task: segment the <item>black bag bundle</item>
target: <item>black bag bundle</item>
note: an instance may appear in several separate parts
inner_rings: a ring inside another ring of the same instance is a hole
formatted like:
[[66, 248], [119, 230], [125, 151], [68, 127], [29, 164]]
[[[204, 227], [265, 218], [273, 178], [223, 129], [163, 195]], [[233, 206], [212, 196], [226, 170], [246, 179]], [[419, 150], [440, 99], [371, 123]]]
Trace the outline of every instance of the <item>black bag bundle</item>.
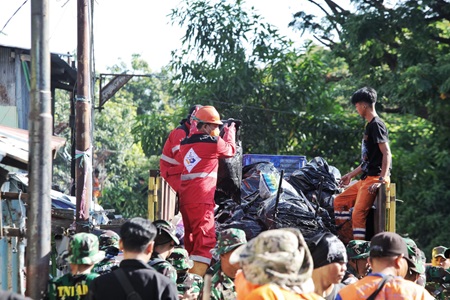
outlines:
[[[301, 191], [299, 193], [288, 184], [285, 180], [282, 184], [282, 191], [277, 202], [277, 195], [274, 196], [266, 200], [262, 203], [258, 214], [265, 226], [272, 229], [291, 227], [297, 228], [301, 231], [305, 238], [305, 239], [318, 233], [324, 231], [329, 231], [326, 227], [322, 220], [322, 216], [328, 216], [327, 212], [317, 207], [307, 199]], [[316, 212], [317, 208], [320, 211]]]
[[[242, 153], [241, 130], [241, 121], [239, 120], [230, 119], [221, 121], [225, 124], [235, 123], [236, 131], [236, 135], [235, 139], [236, 145], [236, 154], [231, 158], [219, 159], [218, 178], [216, 187], [215, 200], [216, 204], [220, 205], [221, 202], [229, 198], [233, 199], [236, 203], [240, 203], [241, 198], [240, 193], [240, 189], [242, 177]], [[219, 136], [223, 137], [224, 134], [223, 125]]]
[[339, 192], [338, 186], [341, 175], [338, 169], [332, 166], [329, 166], [327, 162], [321, 157], [316, 157], [305, 165], [304, 167], [300, 169], [295, 171], [289, 176], [287, 180], [296, 190], [300, 190], [306, 194], [310, 191], [319, 189], [322, 182], [322, 191], [330, 192], [334, 194]]
[[221, 224], [219, 230], [221, 230], [229, 228], [235, 228], [243, 230], [246, 234], [246, 236], [247, 242], [255, 237], [260, 233], [268, 229], [256, 216], [245, 215], [242, 219], [234, 221]]

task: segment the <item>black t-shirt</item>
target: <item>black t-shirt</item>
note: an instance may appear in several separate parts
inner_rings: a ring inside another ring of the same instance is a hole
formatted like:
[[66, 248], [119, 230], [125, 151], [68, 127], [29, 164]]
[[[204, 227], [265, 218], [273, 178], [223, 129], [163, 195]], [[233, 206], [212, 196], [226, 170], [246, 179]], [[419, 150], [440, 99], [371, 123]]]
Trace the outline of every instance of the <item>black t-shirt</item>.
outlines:
[[366, 125], [365, 129], [362, 144], [362, 156], [361, 154], [363, 175], [374, 176], [380, 175], [381, 172], [383, 155], [379, 148], [378, 144], [383, 143], [389, 143], [388, 133], [387, 129], [383, 121], [379, 117], [375, 117]]
[[[159, 273], [147, 264], [138, 260], [129, 259], [121, 261], [120, 268], [125, 272], [135, 292], [139, 294], [142, 299], [178, 300], [178, 294], [176, 284], [165, 276]], [[89, 299], [94, 300], [126, 300], [127, 298], [124, 288], [117, 278], [114, 274], [117, 270], [114, 271], [97, 277], [92, 283], [89, 289]]]

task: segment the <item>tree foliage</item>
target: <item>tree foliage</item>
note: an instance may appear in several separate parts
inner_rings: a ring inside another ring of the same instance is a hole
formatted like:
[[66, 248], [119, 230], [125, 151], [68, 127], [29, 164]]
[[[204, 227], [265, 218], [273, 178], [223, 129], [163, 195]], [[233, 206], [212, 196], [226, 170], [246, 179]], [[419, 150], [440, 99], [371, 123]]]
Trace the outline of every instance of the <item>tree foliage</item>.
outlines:
[[392, 122], [391, 135], [393, 156], [393, 180], [398, 183], [398, 196], [405, 201], [399, 205], [398, 216], [399, 230], [404, 233], [408, 233], [430, 252], [432, 246], [445, 243], [450, 237], [447, 231], [432, 231], [450, 212], [450, 207], [441, 204], [448, 202], [449, 196], [446, 187], [448, 180], [447, 170], [450, 165], [448, 155], [450, 131], [450, 123], [446, 115], [450, 108], [450, 51], [450, 2], [441, 0], [411, 0], [397, 1], [395, 6], [389, 7], [383, 1], [371, 0], [359, 0], [353, 1], [356, 7], [354, 12], [344, 9], [335, 1], [327, 0], [323, 2], [308, 0], [326, 13], [324, 18], [319, 20], [312, 15], [302, 11], [295, 14], [295, 18], [290, 25], [301, 30], [311, 30], [318, 41], [329, 47], [335, 57], [343, 58], [348, 66], [348, 77], [342, 80], [353, 82], [355, 86], [368, 85], [375, 86], [381, 96], [379, 110], [392, 114], [387, 118]]
[[[325, 48], [307, 44], [302, 49], [295, 49], [290, 42], [252, 10], [244, 10], [242, 1], [203, 1], [189, 0], [171, 13], [172, 21], [187, 28], [182, 47], [174, 56], [172, 65], [176, 73], [176, 96], [181, 99], [215, 105], [225, 118], [232, 117], [243, 120], [243, 153], [304, 154], [310, 157], [321, 156], [340, 169], [347, 169], [358, 164], [359, 150], [363, 123], [349, 106], [348, 99], [352, 92], [363, 85], [374, 86], [380, 94], [377, 109], [389, 125], [394, 160], [392, 180], [398, 183], [398, 197], [406, 201], [398, 206], [398, 223], [400, 232], [408, 233], [424, 247], [431, 247], [431, 243], [448, 239], [447, 233], [436, 233], [433, 237], [420, 224], [437, 224], [444, 213], [450, 212], [438, 202], [448, 194], [445, 190], [446, 170], [449, 165], [448, 153], [449, 122], [445, 115], [449, 108], [449, 5], [447, 1], [399, 1], [395, 7], [387, 7], [382, 1], [362, 0], [353, 1], [357, 9], [353, 12], [340, 7], [336, 0], [310, 1], [327, 14], [320, 21], [311, 14], [301, 11], [296, 14], [291, 26], [302, 31], [311, 30], [316, 38]], [[431, 213], [419, 217], [421, 210]], [[434, 214], [436, 208], [444, 209]]]
[[[266, 23], [253, 9], [245, 10], [242, 1], [231, 2], [217, 1], [201, 1], [189, 0], [172, 12], [171, 16], [174, 23], [187, 28], [183, 41], [183, 47], [175, 53], [172, 65], [175, 71], [174, 81], [178, 83], [176, 91], [176, 96], [189, 102], [193, 99], [197, 103], [214, 105], [224, 118], [235, 118], [243, 121], [243, 132], [242, 136], [244, 153], [303, 154], [311, 158], [317, 156], [326, 156], [333, 162], [341, 162], [340, 156], [349, 158], [336, 138], [337, 123], [345, 118], [345, 112], [336, 98], [342, 98], [341, 88], [330, 79], [337, 74], [346, 70], [339, 68], [340, 60], [326, 59], [326, 51], [311, 45], [306, 45], [301, 49], [295, 49], [290, 41], [279, 34], [278, 29]], [[348, 121], [345, 135], [354, 135], [354, 127]]]

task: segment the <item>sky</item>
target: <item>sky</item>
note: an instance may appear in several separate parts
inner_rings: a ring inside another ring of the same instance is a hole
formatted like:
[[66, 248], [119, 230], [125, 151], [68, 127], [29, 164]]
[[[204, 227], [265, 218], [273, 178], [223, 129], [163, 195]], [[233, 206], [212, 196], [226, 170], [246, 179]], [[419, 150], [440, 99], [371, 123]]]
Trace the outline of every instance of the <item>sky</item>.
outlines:
[[[148, 62], [153, 71], [159, 71], [161, 67], [169, 63], [171, 51], [180, 47], [182, 37], [184, 32], [176, 25], [172, 26], [168, 14], [178, 4], [180, 0], [164, 0], [160, 1], [150, 0], [94, 0], [93, 14], [94, 18], [93, 29], [95, 67], [96, 73], [106, 73], [108, 66], [112, 66], [118, 62], [119, 58], [128, 63], [131, 59], [131, 54], [140, 54], [144, 60]], [[0, 32], [0, 45], [30, 48], [31, 42], [31, 0], [0, 0]], [[50, 36], [50, 52], [55, 53], [73, 53], [77, 46], [77, 0], [47, 0], [49, 4]], [[305, 0], [246, 0], [246, 5], [255, 7], [258, 13], [264, 17], [266, 21], [277, 27], [283, 35], [299, 40], [298, 34], [286, 26], [292, 19], [292, 14], [306, 7]], [[19, 7], [22, 8], [14, 15]], [[13, 16], [9, 22], [8, 19]]]

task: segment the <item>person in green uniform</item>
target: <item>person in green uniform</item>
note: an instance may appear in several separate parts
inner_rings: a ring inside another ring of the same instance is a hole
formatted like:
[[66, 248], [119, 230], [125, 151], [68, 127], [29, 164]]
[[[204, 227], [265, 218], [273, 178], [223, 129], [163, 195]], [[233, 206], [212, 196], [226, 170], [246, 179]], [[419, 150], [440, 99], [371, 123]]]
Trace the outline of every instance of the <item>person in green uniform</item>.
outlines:
[[370, 249], [370, 241], [358, 240], [352, 240], [346, 245], [346, 250], [348, 258], [347, 268], [346, 273], [342, 281], [343, 284], [347, 285], [353, 283], [357, 281], [366, 275], [369, 271], [369, 265], [367, 259], [369, 257]]
[[234, 282], [237, 270], [240, 268], [239, 264], [232, 264], [229, 262], [229, 258], [235, 249], [241, 245], [245, 244], [247, 242], [245, 232], [240, 229], [230, 228], [218, 233], [217, 246], [213, 250], [213, 255], [219, 257], [219, 261], [214, 265], [212, 267], [211, 290], [210, 299], [231, 299], [236, 299], [237, 295], [236, 294]]
[[111, 230], [107, 230], [98, 236], [99, 242], [99, 246], [100, 250], [105, 251], [105, 258], [94, 266], [93, 272], [97, 273], [101, 275], [110, 272], [119, 266], [120, 262], [116, 257], [119, 253], [119, 241], [120, 237], [117, 233]]
[[174, 226], [169, 222], [164, 220], [157, 220], [153, 222], [157, 230], [157, 235], [155, 239], [154, 248], [149, 264], [153, 268], [160, 273], [171, 279], [175, 284], [177, 281], [177, 272], [171, 263], [167, 261], [167, 259], [173, 251], [175, 246], [181, 244], [176, 236], [176, 230]]
[[203, 278], [196, 274], [188, 272], [194, 265], [193, 261], [189, 257], [188, 251], [183, 248], [175, 248], [171, 255], [169, 256], [168, 261], [174, 266], [177, 271], [177, 286], [178, 294], [183, 298], [188, 298], [188, 295], [199, 295], [203, 287]]
[[50, 280], [48, 288], [48, 293], [46, 299], [55, 300], [81, 300], [88, 299], [89, 286], [93, 279], [99, 276], [99, 274], [91, 272], [95, 264], [104, 259], [105, 255], [104, 251], [99, 250], [99, 240], [94, 234], [81, 232], [73, 235], [69, 243], [68, 261], [70, 264], [70, 268], [71, 272], [63, 275], [63, 276]]

